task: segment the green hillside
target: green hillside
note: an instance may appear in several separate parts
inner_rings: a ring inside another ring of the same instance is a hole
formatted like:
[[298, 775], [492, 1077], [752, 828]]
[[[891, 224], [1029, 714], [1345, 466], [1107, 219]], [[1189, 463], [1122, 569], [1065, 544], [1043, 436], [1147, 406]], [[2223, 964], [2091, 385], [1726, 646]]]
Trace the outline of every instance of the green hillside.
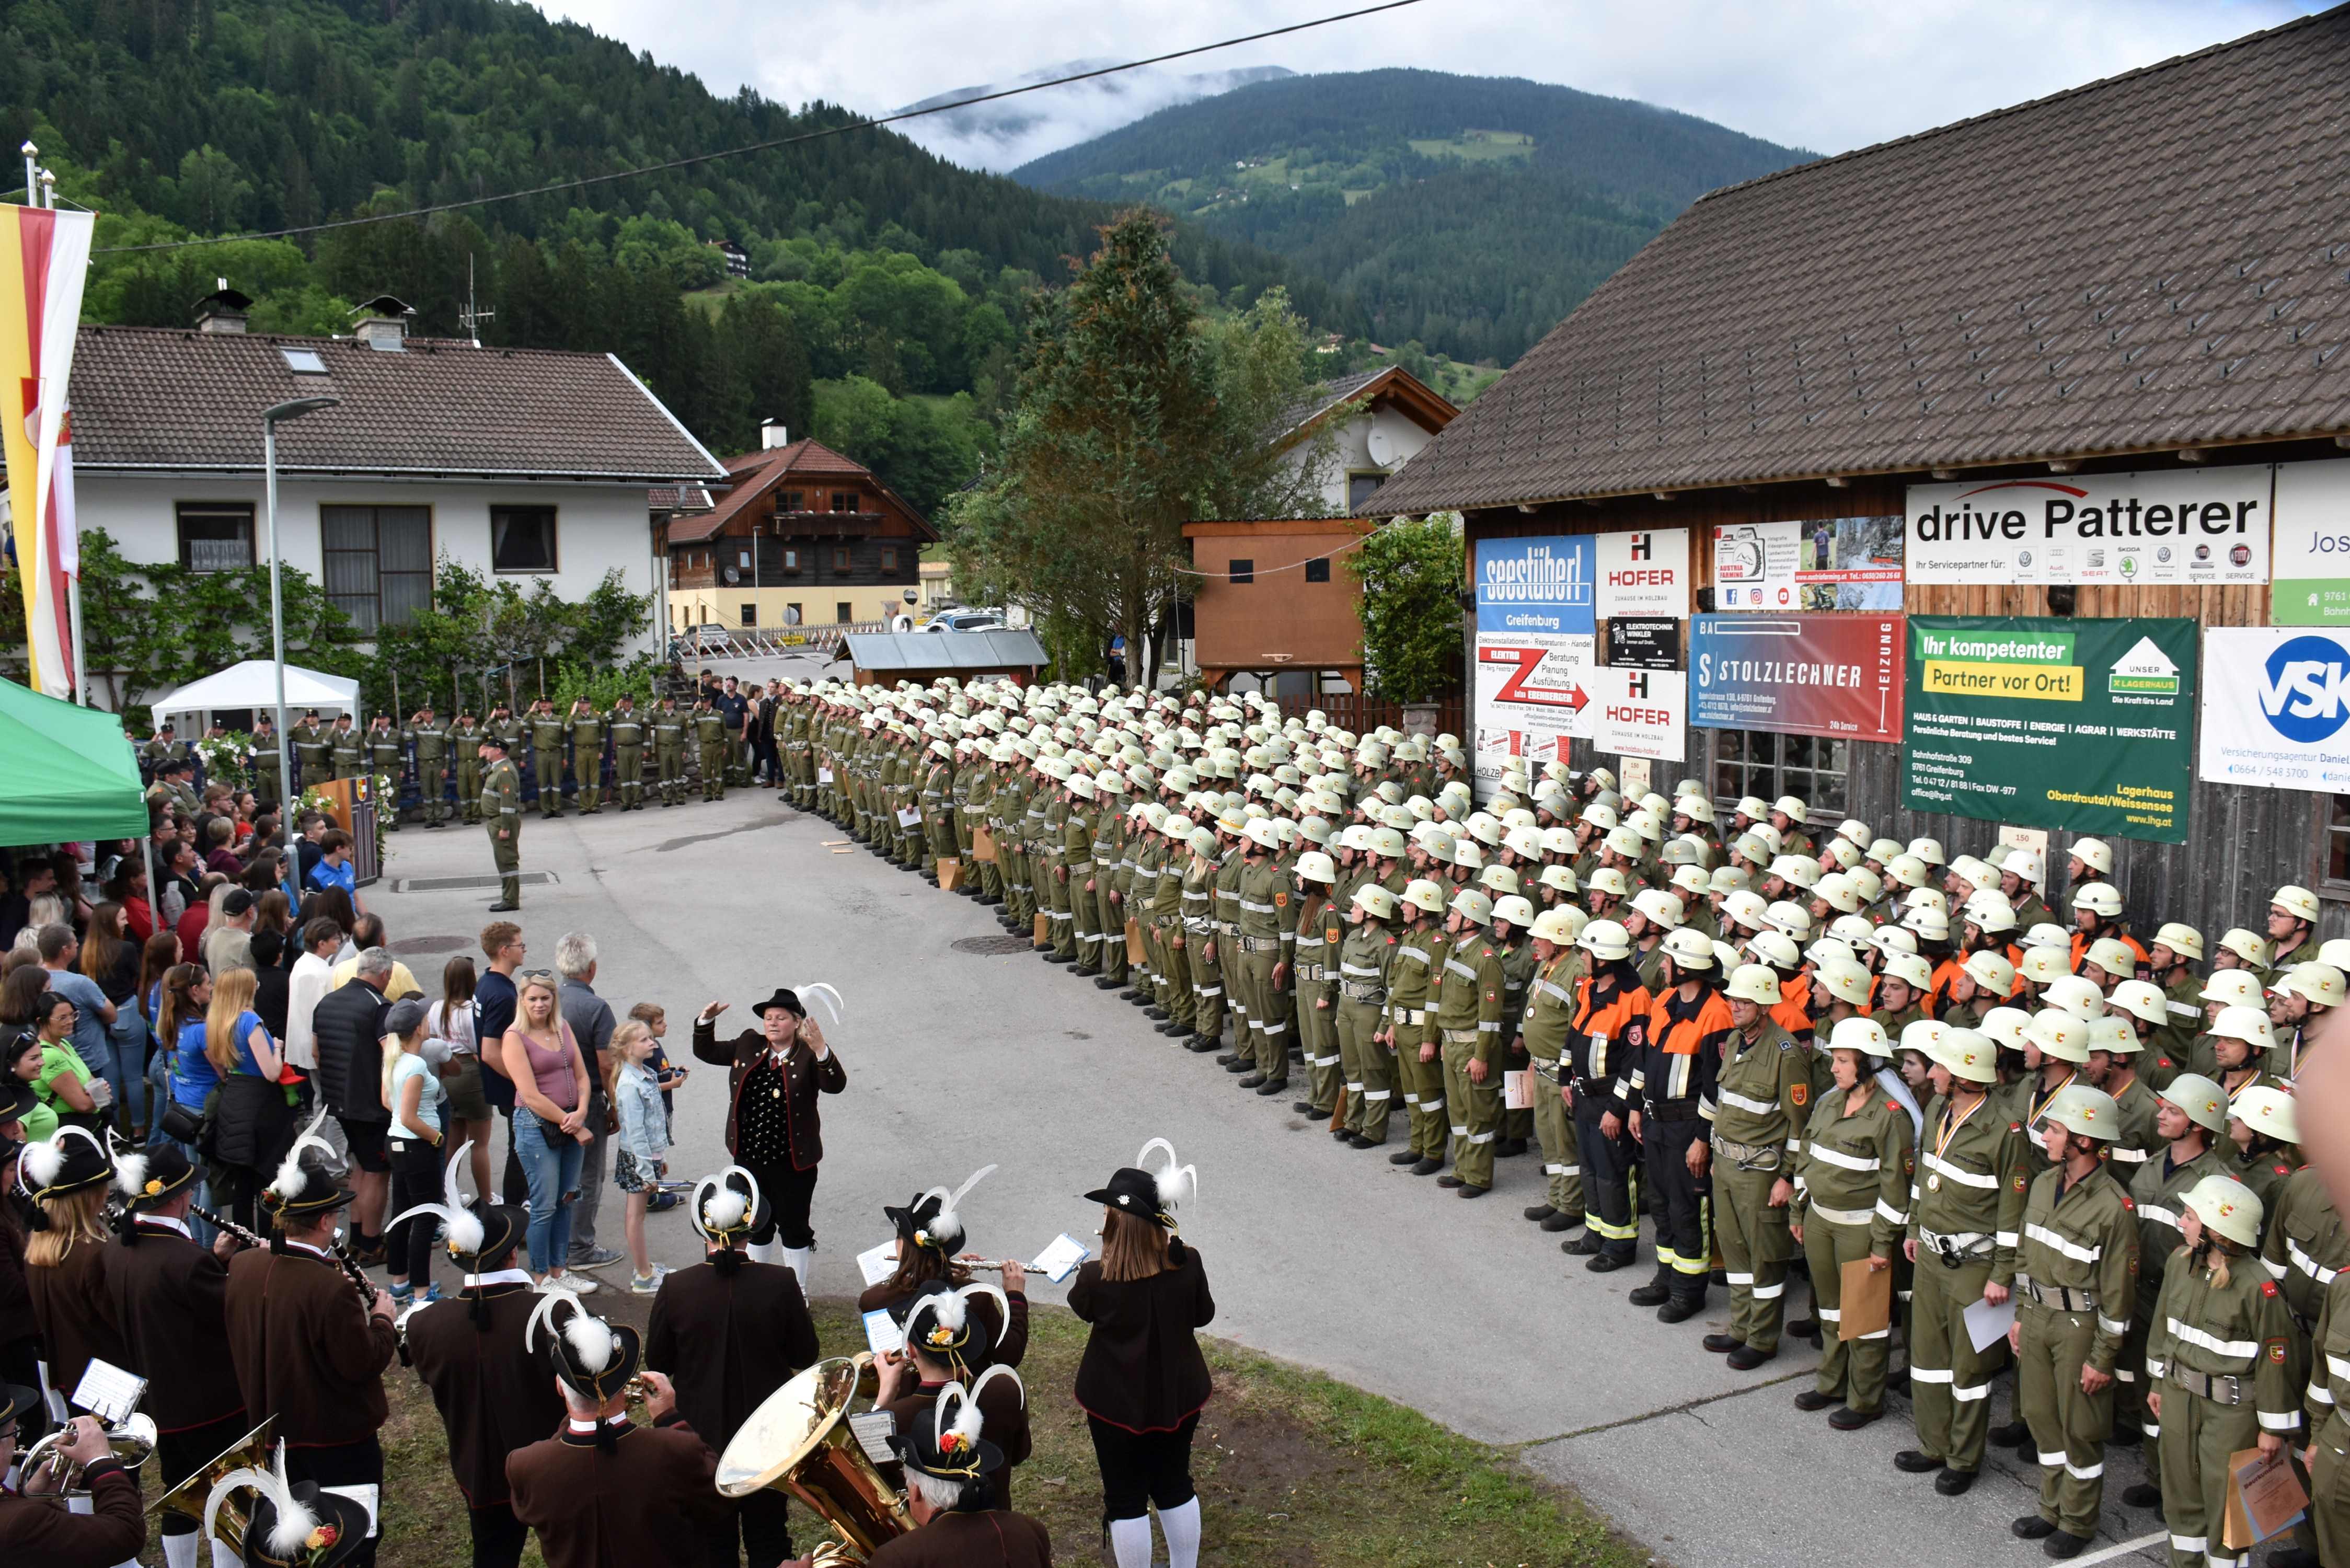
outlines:
[[[894, 133], [862, 130], [806, 144], [516, 202], [299, 238], [95, 258], [86, 313], [90, 320], [177, 326], [220, 276], [257, 299], [256, 329], [346, 331], [350, 304], [388, 290], [417, 307], [416, 331], [456, 335], [471, 275], [489, 342], [619, 352], [715, 450], [753, 445], [761, 416], [825, 435], [828, 407], [870, 410], [867, 385], [905, 405], [891, 429], [923, 451], [877, 454], [884, 475], [927, 506], [966, 478], [1004, 389], [1023, 299], [1086, 252], [1113, 209], [951, 166]], [[504, 0], [0, 0], [0, 134], [37, 141], [67, 199], [99, 211], [99, 247], [301, 225], [613, 171], [847, 123], [853, 116], [822, 104], [796, 112], [746, 93], [724, 99], [618, 42]], [[1363, 331], [1341, 296], [1276, 257], [1181, 224], [1175, 249], [1188, 278], [1228, 306], [1280, 283], [1326, 330]], [[724, 278], [720, 239], [748, 252], [753, 275], [703, 311], [682, 301]]]
[[1699, 194], [1810, 157], [1674, 111], [1524, 80], [1396, 69], [1290, 78], [1171, 109], [1016, 170], [1014, 177], [1039, 189], [1113, 202], [1143, 201], [1284, 256], [1359, 302], [1374, 337], [1391, 345], [1412, 340], [1462, 360], [1511, 362]]

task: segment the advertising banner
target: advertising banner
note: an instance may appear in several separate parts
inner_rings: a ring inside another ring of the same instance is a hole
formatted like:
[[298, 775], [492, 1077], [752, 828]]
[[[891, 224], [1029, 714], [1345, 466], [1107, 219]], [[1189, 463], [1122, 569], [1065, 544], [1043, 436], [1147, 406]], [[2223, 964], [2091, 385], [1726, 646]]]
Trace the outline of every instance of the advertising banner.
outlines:
[[2350, 626], [2350, 460], [2279, 465], [2276, 472], [2271, 622], [2280, 626]]
[[1596, 540], [1598, 580], [1596, 615], [1609, 620], [1618, 616], [1682, 618], [1689, 614], [1690, 580], [1689, 534], [1683, 528], [1600, 535]]
[[1503, 759], [1519, 754], [1544, 761], [1565, 759], [1567, 740], [1592, 735], [1585, 680], [1596, 665], [1595, 539], [1590, 535], [1482, 539], [1475, 545], [1474, 576], [1477, 609], [1472, 763], [1481, 797], [1497, 786]]
[[1820, 615], [1699, 617], [1692, 619], [1690, 660], [1690, 722], [1707, 728], [1750, 730], [1893, 742], [1902, 739], [1905, 638], [1901, 616]]
[[1911, 583], [1956, 585], [2258, 584], [2269, 582], [2273, 464], [2109, 474], [2056, 476], [1914, 486], [1907, 493], [1907, 566]]
[[2199, 776], [2208, 782], [2339, 793], [2350, 788], [2350, 631], [2213, 628], [2205, 632]]
[[1902, 517], [1887, 515], [1726, 525], [1715, 529], [1715, 575], [1719, 607], [1725, 611], [1780, 612], [1811, 610], [1898, 612], [1902, 608], [1904, 531]]
[[1991, 821], [2179, 844], [2188, 836], [2197, 658], [2195, 621], [2182, 618], [2098, 619], [1910, 617], [1901, 804], [1908, 810], [1953, 813]]
[[1624, 667], [1597, 667], [1586, 672], [1586, 687], [1593, 720], [1594, 744], [1603, 752], [1657, 760], [1682, 760], [1686, 753], [1686, 677], [1680, 670], [1655, 670]]
[[1669, 670], [1681, 668], [1682, 624], [1679, 620], [1617, 618], [1607, 621], [1607, 661], [1609, 665], [1657, 670]]

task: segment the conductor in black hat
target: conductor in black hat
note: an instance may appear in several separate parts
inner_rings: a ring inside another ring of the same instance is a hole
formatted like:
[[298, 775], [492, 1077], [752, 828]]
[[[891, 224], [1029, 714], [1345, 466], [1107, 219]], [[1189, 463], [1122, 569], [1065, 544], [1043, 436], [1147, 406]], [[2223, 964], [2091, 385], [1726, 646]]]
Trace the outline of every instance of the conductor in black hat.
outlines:
[[749, 1234], [748, 1254], [755, 1262], [785, 1263], [807, 1287], [815, 1241], [809, 1216], [822, 1149], [818, 1095], [840, 1094], [847, 1086], [846, 1070], [794, 990], [781, 988], [754, 1009], [762, 1025], [723, 1043], [714, 1036], [715, 1021], [728, 1004], [714, 1001], [703, 1008], [693, 1023], [692, 1052], [699, 1060], [729, 1067], [729, 1107], [724, 1142], [734, 1163], [748, 1171], [773, 1208], [769, 1224]]

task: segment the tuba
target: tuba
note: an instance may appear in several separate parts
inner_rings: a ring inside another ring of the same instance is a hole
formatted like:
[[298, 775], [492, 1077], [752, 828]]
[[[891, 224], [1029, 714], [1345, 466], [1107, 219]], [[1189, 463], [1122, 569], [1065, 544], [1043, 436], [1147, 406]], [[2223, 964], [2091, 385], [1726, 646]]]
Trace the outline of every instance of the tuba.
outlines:
[[[115, 1459], [127, 1470], [135, 1471], [151, 1458], [158, 1444], [157, 1429], [151, 1417], [135, 1410], [123, 1423], [105, 1427], [104, 1433]], [[65, 1441], [66, 1432], [61, 1427], [34, 1442], [23, 1454], [20, 1474], [28, 1479], [45, 1464], [57, 1468], [63, 1474], [63, 1483], [57, 1491], [41, 1495], [62, 1499], [86, 1499], [91, 1494], [82, 1482], [78, 1469], [52, 1451]]]
[[[233, 1469], [246, 1469], [267, 1470], [271, 1465], [273, 1446], [269, 1438], [276, 1419], [274, 1414], [151, 1506], [148, 1511], [176, 1514], [191, 1519], [203, 1531], [208, 1496], [216, 1483]], [[252, 1494], [244, 1491], [225, 1499], [213, 1525], [213, 1533], [234, 1557], [243, 1558], [245, 1534], [250, 1524]]]
[[913, 1528], [903, 1498], [877, 1470], [847, 1424], [848, 1407], [873, 1360], [869, 1353], [825, 1360], [800, 1373], [761, 1405], [738, 1431], [719, 1459], [715, 1485], [722, 1495], [735, 1499], [769, 1487], [787, 1491], [810, 1507], [830, 1525], [838, 1540], [817, 1549], [817, 1563], [862, 1563], [877, 1547]]

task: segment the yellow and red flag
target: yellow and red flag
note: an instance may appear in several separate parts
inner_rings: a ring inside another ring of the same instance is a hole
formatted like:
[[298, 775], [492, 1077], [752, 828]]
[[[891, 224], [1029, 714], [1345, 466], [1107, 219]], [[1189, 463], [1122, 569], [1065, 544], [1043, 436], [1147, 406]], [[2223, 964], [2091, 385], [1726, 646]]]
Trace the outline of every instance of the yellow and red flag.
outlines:
[[78, 690], [71, 609], [78, 563], [78, 534], [74, 531], [70, 451], [64, 446], [69, 372], [94, 228], [90, 213], [0, 204], [0, 449], [5, 449], [14, 548], [24, 600], [32, 689], [69, 701]]

